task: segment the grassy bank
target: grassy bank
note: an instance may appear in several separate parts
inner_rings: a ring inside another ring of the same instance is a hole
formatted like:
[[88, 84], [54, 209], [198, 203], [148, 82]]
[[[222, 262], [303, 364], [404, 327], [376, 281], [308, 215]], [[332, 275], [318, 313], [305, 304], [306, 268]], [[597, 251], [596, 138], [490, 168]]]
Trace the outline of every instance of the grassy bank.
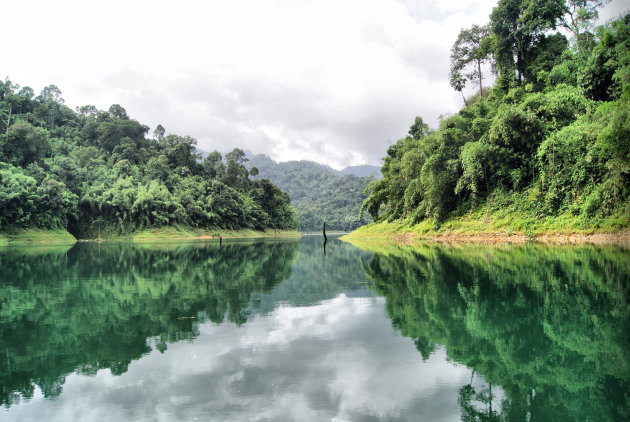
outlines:
[[219, 238], [224, 240], [237, 239], [268, 238], [296, 238], [300, 236], [299, 232], [291, 230], [275, 230], [271, 229], [263, 231], [248, 229], [231, 230], [223, 229], [210, 230], [198, 229], [186, 229], [171, 227], [164, 227], [144, 230], [135, 232], [128, 236], [115, 238], [106, 240], [129, 240], [135, 242], [183, 240], [219, 240]]
[[46, 244], [60, 244], [64, 245], [76, 243], [76, 238], [65, 230], [52, 230], [30, 229], [21, 229], [19, 230], [12, 230], [0, 233], [0, 246], [15, 245]]
[[401, 221], [374, 223], [360, 228], [341, 238], [351, 242], [364, 242], [368, 241], [410, 243], [425, 241], [498, 243], [503, 242], [519, 243], [533, 241], [548, 243], [617, 243], [630, 244], [630, 216], [619, 214], [588, 223], [578, 216], [570, 215], [533, 219], [518, 214], [496, 213], [489, 215], [481, 211], [449, 219], [439, 225], [430, 220], [425, 220], [417, 224]]
[[[238, 239], [273, 238], [298, 238], [301, 234], [296, 231], [288, 230], [274, 230], [260, 231], [248, 229], [232, 230], [221, 229], [215, 230], [189, 229], [172, 227], [164, 227], [138, 231], [123, 235], [104, 229], [100, 238], [80, 239], [80, 241], [116, 241], [151, 242], [183, 240], [209, 240], [222, 238], [223, 240]], [[64, 230], [51, 230], [27, 229], [25, 230], [13, 230], [5, 232], [0, 232], [0, 246], [40, 244], [73, 244], [78, 240], [71, 234]]]

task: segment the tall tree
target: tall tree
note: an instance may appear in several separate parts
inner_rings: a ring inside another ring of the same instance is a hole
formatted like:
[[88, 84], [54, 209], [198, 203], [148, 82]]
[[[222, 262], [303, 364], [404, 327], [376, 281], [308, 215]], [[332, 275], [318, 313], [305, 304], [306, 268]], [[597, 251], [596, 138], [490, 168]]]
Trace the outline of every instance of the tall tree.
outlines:
[[62, 104], [66, 101], [61, 97], [62, 93], [60, 89], [55, 85], [51, 84], [43, 89], [37, 99], [42, 102], [53, 102], [57, 104]]
[[597, 19], [599, 15], [597, 9], [609, 3], [612, 0], [567, 0], [564, 7], [564, 14], [559, 19], [559, 25], [571, 31], [575, 45], [580, 49], [585, 48], [589, 39], [592, 39], [591, 26], [593, 21]]
[[118, 119], [125, 120], [129, 120], [129, 117], [126, 111], [123, 107], [118, 104], [114, 104], [112, 105], [111, 105], [108, 111], [114, 117]]
[[480, 26], [474, 25], [469, 29], [462, 29], [459, 34], [458, 37], [451, 50], [451, 86], [458, 91], [462, 91], [467, 79], [479, 87], [479, 95], [483, 96], [483, 79], [482, 64], [489, 59], [490, 29], [489, 25]]
[[502, 79], [507, 83], [515, 77], [520, 85], [526, 72], [527, 62], [526, 58], [544, 37], [545, 32], [556, 27], [556, 23], [565, 12], [565, 5], [563, 0], [541, 0], [536, 2], [528, 0], [500, 0], [491, 15], [491, 27], [494, 37], [494, 52], [497, 68]]

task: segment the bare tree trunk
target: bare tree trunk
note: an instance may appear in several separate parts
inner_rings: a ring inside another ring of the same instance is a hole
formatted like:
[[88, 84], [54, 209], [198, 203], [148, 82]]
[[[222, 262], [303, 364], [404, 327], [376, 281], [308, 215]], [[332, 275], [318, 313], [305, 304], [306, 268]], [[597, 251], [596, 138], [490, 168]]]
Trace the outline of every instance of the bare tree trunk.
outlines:
[[467, 107], [467, 102], [462, 90], [458, 91], [461, 93], [465, 106]]
[[9, 105], [9, 111], [8, 115], [7, 124], [5, 132], [6, 133], [8, 132], [10, 121], [12, 109], [10, 103]]
[[324, 241], [323, 246], [324, 256], [326, 256], [326, 246], [327, 242], [326, 229], [326, 225], [324, 221], [323, 226], [323, 231]]
[[483, 97], [482, 79], [481, 66], [481, 60], [478, 59], [477, 61], [478, 67], [479, 82], [480, 88], [480, 97]]

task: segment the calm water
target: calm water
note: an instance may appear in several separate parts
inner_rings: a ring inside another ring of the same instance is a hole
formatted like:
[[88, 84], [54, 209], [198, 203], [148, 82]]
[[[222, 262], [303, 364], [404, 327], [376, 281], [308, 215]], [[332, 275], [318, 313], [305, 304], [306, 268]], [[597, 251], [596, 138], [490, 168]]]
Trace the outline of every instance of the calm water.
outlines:
[[516, 246], [495, 247], [471, 246], [381, 247], [367, 252], [335, 239], [329, 240], [324, 251], [321, 237], [307, 236], [296, 242], [235, 243], [222, 246], [201, 243], [152, 245], [88, 244], [57, 248], [0, 249], [0, 420], [25, 421], [171, 421], [290, 421], [591, 420], [630, 421], [630, 253], [619, 248]]

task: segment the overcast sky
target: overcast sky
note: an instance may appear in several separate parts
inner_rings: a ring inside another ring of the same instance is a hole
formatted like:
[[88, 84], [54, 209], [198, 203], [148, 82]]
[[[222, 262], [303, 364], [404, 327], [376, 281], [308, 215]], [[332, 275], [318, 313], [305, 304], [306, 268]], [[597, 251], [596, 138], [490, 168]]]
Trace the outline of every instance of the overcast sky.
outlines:
[[[197, 138], [200, 149], [226, 152], [235, 147], [269, 155], [277, 161], [309, 159], [339, 168], [366, 163], [379, 165], [389, 143], [403, 137], [417, 114], [433, 127], [437, 127], [439, 116], [456, 112], [461, 106], [461, 97], [448, 86], [449, 50], [461, 28], [486, 23], [496, 0], [332, 0], [126, 1], [112, 0], [105, 2], [20, 0], [3, 4], [0, 35], [4, 41], [0, 75], [38, 92], [51, 83], [59, 86], [69, 107], [90, 104], [106, 110], [114, 102], [123, 106], [131, 117], [151, 127], [151, 132], [160, 122], [168, 132]], [[600, 14], [603, 20], [628, 9], [628, 0], [615, 0]]]

